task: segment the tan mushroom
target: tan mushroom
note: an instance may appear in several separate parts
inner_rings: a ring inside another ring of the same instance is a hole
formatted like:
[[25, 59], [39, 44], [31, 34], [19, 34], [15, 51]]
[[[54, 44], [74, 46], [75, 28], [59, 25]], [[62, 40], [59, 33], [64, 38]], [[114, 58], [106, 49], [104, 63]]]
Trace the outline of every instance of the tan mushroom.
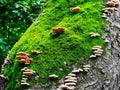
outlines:
[[60, 27], [54, 27], [53, 26], [52, 31], [54, 35], [62, 33], [65, 29], [66, 28]]
[[77, 81], [73, 79], [67, 79], [63, 82], [67, 83], [74, 82], [72, 83], [77, 83]]
[[96, 55], [92, 55], [88, 58], [96, 58]]
[[80, 9], [81, 8], [77, 6], [77, 7], [70, 8], [71, 11], [74, 12], [78, 12]]
[[57, 79], [59, 77], [57, 75], [53, 74], [48, 76], [50, 77], [48, 78], [53, 79]]
[[77, 84], [75, 83], [65, 83], [66, 86], [75, 86]]
[[23, 72], [23, 75], [25, 75], [29, 76], [34, 74], [34, 72]]
[[119, 3], [114, 1], [108, 1], [106, 4], [111, 7], [114, 7], [119, 5]]
[[72, 73], [79, 73], [79, 70], [75, 69], [77, 70], [73, 70]]
[[75, 74], [70, 73], [69, 75], [68, 73], [68, 76], [75, 77], [77, 75]]
[[63, 90], [67, 90], [68, 88], [69, 87], [63, 84], [61, 85], [60, 85], [59, 89]]
[[82, 66], [85, 68], [91, 68], [91, 65], [89, 64], [87, 65]]
[[29, 83], [21, 83], [21, 85], [27, 86], [31, 86], [30, 85]]

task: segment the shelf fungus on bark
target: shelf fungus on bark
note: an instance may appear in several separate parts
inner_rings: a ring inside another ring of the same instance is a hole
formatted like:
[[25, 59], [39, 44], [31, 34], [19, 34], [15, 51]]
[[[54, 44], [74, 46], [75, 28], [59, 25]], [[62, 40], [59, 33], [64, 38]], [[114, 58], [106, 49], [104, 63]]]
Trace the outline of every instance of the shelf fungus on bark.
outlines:
[[76, 73], [74, 74], [81, 72], [77, 69], [73, 70], [72, 69], [72, 73]]
[[110, 7], [102, 9], [104, 12], [112, 13], [118, 10], [117, 8], [113, 7]]
[[108, 1], [106, 4], [110, 7], [115, 7], [119, 5], [119, 2], [118, 2], [114, 0], [112, 1]]
[[57, 75], [53, 74], [48, 76], [50, 77], [48, 78], [53, 79], [57, 79], [59, 77]]
[[51, 29], [54, 35], [60, 34], [64, 32], [65, 28], [63, 27], [54, 27]]
[[96, 58], [96, 55], [92, 55], [88, 58]]
[[60, 86], [58, 90], [68, 90], [68, 86], [67, 86], [63, 84], [61, 85]]
[[30, 84], [28, 83], [21, 83], [21, 85], [26, 86], [30, 86]]
[[20, 59], [16, 61], [19, 63], [24, 63], [25, 65], [29, 65], [32, 59], [33, 58], [29, 58], [29, 55], [27, 53], [23, 52], [18, 52], [17, 55], [17, 57]]
[[101, 35], [96, 33], [91, 32], [89, 35], [91, 36], [89, 37], [96, 38], [94, 37], [99, 37]]
[[76, 77], [76, 74], [70, 73], [71, 74], [67, 74], [69, 75], [67, 76]]
[[107, 39], [104, 40], [105, 43], [109, 43], [110, 41]]
[[25, 75], [30, 76], [35, 74], [36, 72], [30, 69], [26, 69], [25, 71], [24, 69], [23, 75]]
[[76, 83], [65, 83], [66, 86], [76, 86]]
[[77, 7], [70, 8], [71, 11], [74, 12], [78, 12], [81, 8], [77, 6]]
[[72, 83], [77, 83], [77, 80], [71, 79], [67, 79], [63, 82], [68, 83], [72, 82], [70, 83], [74, 82]]

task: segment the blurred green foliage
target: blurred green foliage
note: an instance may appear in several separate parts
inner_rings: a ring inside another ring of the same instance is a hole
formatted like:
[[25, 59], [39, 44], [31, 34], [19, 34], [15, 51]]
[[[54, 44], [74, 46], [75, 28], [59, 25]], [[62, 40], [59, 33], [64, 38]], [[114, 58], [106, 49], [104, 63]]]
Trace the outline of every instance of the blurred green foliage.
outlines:
[[4, 58], [6, 57], [7, 53], [12, 47], [15, 43], [21, 36], [25, 31], [38, 15], [40, 12], [42, 8], [44, 3], [47, 0], [0, 0], [0, 58], [1, 56], [0, 61], [0, 67], [3, 62]]

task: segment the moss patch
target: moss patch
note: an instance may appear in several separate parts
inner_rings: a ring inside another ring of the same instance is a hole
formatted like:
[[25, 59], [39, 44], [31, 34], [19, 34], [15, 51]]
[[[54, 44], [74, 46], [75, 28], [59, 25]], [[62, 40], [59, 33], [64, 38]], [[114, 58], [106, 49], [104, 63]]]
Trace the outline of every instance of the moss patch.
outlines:
[[[20, 80], [21, 78], [21, 74], [20, 70], [23, 66], [18, 64], [16, 61], [17, 60], [16, 55], [16, 53], [20, 51], [24, 51], [28, 53], [33, 60], [32, 61], [29, 67], [29, 68], [34, 70], [39, 73], [40, 77], [40, 83], [45, 83], [49, 80], [48, 76], [51, 74], [57, 74], [59, 77], [59, 79], [64, 76], [68, 74], [72, 68], [73, 67], [69, 68], [64, 64], [64, 61], [68, 63], [71, 66], [77, 62], [80, 58], [84, 58], [84, 62], [83, 59], [80, 63], [80, 66], [87, 63], [89, 59], [88, 59], [92, 52], [91, 49], [94, 45], [102, 45], [104, 48], [104, 43], [101, 37], [97, 38], [90, 38], [89, 35], [90, 32], [93, 32], [101, 34], [101, 30], [103, 29], [104, 21], [101, 17], [101, 10], [104, 6], [102, 4], [102, 0], [52, 0], [48, 0], [46, 3], [45, 8], [40, 15], [36, 20], [28, 29], [17, 43], [15, 44], [10, 53], [10, 57], [13, 62], [14, 62], [12, 66], [7, 66], [5, 69], [4, 75], [8, 76], [9, 78], [8, 86], [7, 86], [6, 90], [13, 90], [17, 88], [19, 88], [19, 86], [15, 81], [16, 79]], [[65, 27], [65, 32], [57, 36], [53, 36], [51, 30], [52, 27]], [[71, 12], [70, 9], [71, 7], [75, 7], [78, 6], [82, 9], [79, 12], [75, 13]], [[38, 55], [34, 55], [30, 52], [33, 50], [38, 50], [43, 52], [42, 54]], [[31, 82], [34, 82], [34, 79], [31, 79]], [[63, 71], [60, 70], [60, 68], [63, 68]]]

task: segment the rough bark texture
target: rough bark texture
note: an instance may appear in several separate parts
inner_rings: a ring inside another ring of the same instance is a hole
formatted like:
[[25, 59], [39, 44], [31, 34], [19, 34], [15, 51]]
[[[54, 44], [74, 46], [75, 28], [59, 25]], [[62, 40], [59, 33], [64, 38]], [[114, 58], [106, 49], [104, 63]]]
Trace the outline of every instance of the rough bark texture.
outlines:
[[105, 52], [106, 52], [102, 57], [98, 58], [95, 64], [93, 64], [90, 60], [90, 62], [93, 66], [93, 67], [87, 74], [87, 76], [83, 77], [84, 76], [79, 76], [78, 79], [79, 80], [76, 90], [120, 90], [120, 7], [118, 7], [118, 11], [115, 12], [110, 14], [107, 18], [106, 20], [111, 23], [109, 24], [111, 25], [107, 25], [105, 26], [106, 30], [110, 33], [107, 33], [103, 32], [103, 37], [101, 38], [109, 40], [108, 47], [107, 47]]

